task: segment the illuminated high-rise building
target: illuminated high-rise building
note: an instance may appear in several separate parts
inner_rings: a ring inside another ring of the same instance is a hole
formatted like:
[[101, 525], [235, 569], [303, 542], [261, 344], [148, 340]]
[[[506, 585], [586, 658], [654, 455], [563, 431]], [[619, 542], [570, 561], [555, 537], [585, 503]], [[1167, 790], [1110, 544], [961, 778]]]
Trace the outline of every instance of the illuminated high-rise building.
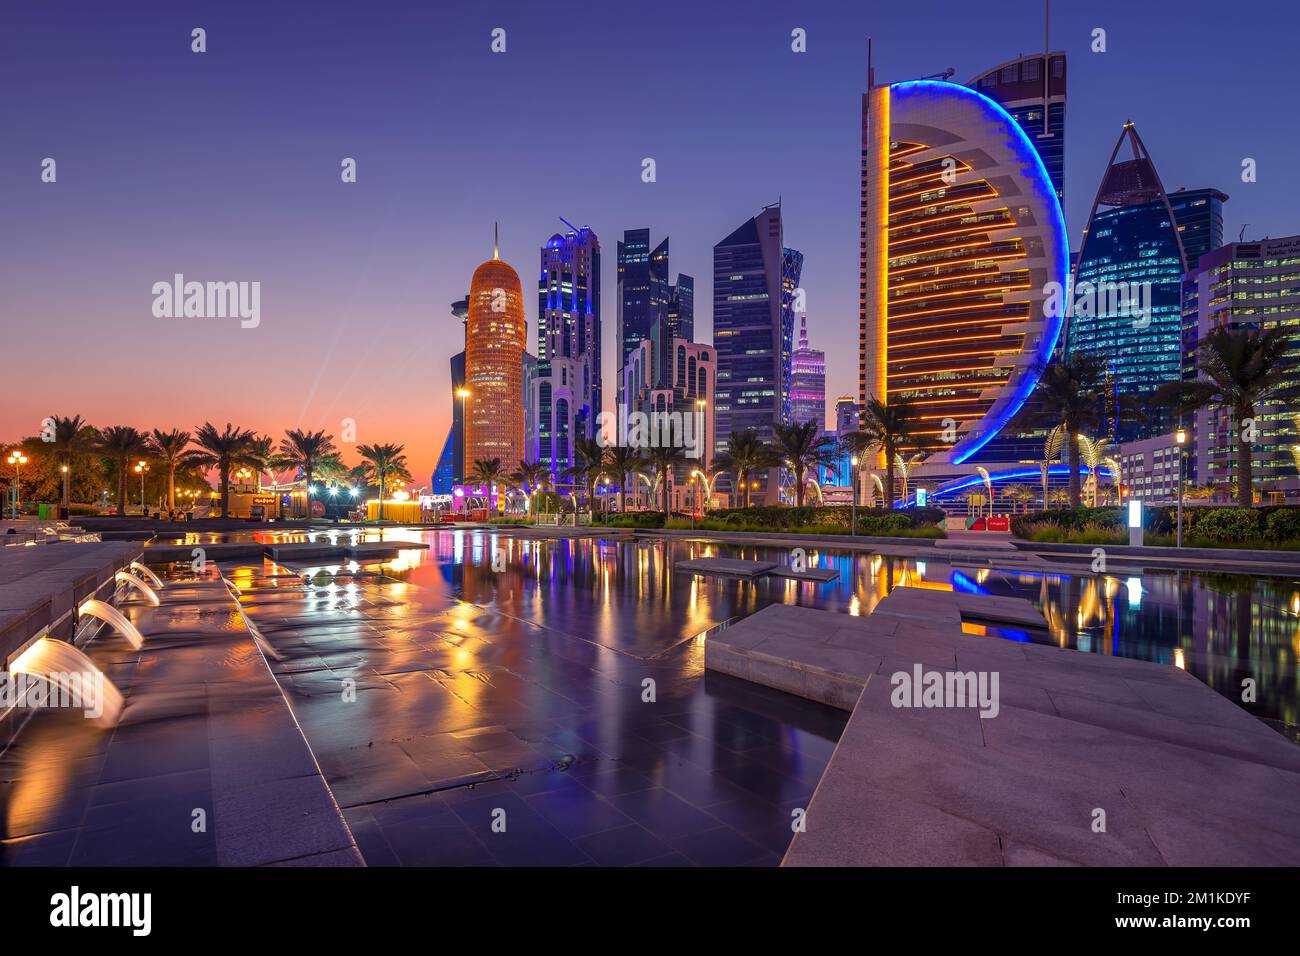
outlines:
[[617, 297], [616, 333], [620, 351], [618, 367], [623, 368], [627, 363], [629, 353], [644, 340], [649, 339], [656, 324], [666, 317], [671, 291], [669, 276], [669, 241], [667, 237], [652, 250], [650, 244], [650, 229], [625, 230], [623, 241], [617, 242]]
[[825, 380], [826, 366], [824, 351], [810, 348], [808, 339], [806, 315], [801, 315], [798, 347], [792, 352], [791, 420], [795, 423], [815, 422], [820, 430], [825, 428], [826, 408]]
[[[454, 486], [464, 482], [465, 470], [464, 461], [465, 443], [464, 413], [465, 404], [459, 394], [465, 387], [465, 349], [450, 358], [451, 397], [451, 424], [432, 478], [431, 489], [434, 494], [451, 494]], [[468, 296], [451, 304], [451, 314], [460, 322], [462, 344], [465, 338], [469, 304]]]
[[[1188, 266], [1178, 221], [1150, 156], [1132, 123], [1125, 123], [1110, 157], [1092, 207], [1074, 273], [1075, 309], [1068, 319], [1065, 335], [1065, 354], [1086, 353], [1103, 357], [1107, 361], [1112, 391], [1146, 403], [1161, 385], [1182, 377], [1183, 294], [1182, 277]], [[1120, 423], [1112, 405], [1105, 437], [1113, 441], [1132, 441], [1169, 431], [1169, 409], [1151, 405], [1146, 421]], [[1140, 314], [1134, 315], [1135, 298]]]
[[541, 271], [538, 286], [537, 366], [528, 383], [528, 460], [545, 463], [557, 476], [573, 467], [574, 438], [595, 436], [597, 416], [601, 409], [600, 330], [600, 249], [597, 235], [587, 226], [571, 226], [566, 235], [554, 234], [541, 249]]
[[[798, 284], [802, 256], [784, 247], [781, 209], [778, 203], [763, 209], [714, 246], [714, 342], [718, 361], [715, 450], [725, 453], [732, 434], [753, 429], [762, 441], [772, 441], [775, 424], [789, 422], [790, 358], [792, 351], [793, 293]], [[770, 469], [766, 475], [752, 476], [758, 486], [750, 494], [751, 503], [780, 503], [779, 469]], [[727, 475], [718, 477], [722, 492], [735, 495]]]
[[1049, 305], [1048, 283], [1066, 283], [1069, 255], [1065, 227], [1052, 178], [1021, 125], [993, 100], [962, 85], [921, 79], [870, 88], [863, 98], [862, 149], [859, 409], [871, 398], [916, 404], [925, 436], [940, 444], [926, 465], [962, 465], [1014, 418], [1038, 381], [1038, 369], [1053, 353], [1063, 320]]
[[520, 279], [515, 270], [499, 258], [499, 251], [494, 247], [494, 255], [475, 270], [471, 283], [466, 331], [466, 386], [469, 391], [466, 407], [466, 470], [472, 472], [476, 461], [497, 458], [509, 470], [525, 458], [525, 411], [522, 399], [523, 358], [526, 344], [526, 324]]
[[1063, 203], [1065, 144], [1066, 78], [1066, 54], [1061, 51], [1020, 56], [986, 71], [965, 84], [1000, 104], [1026, 134], [1043, 162], [1059, 201]]

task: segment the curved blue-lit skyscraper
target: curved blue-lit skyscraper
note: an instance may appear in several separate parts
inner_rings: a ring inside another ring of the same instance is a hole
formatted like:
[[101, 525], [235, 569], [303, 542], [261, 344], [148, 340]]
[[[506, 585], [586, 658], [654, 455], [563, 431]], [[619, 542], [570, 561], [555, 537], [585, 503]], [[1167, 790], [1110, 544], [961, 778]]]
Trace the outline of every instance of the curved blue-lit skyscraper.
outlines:
[[927, 459], [927, 468], [962, 466], [1014, 418], [1037, 382], [1040, 364], [1051, 356], [1062, 327], [1061, 311], [1049, 307], [1051, 284], [1065, 285], [1068, 266], [1068, 241], [1054, 182], [1033, 144], [1019, 124], [995, 101], [967, 87], [940, 81], [913, 81], [874, 87], [864, 95], [862, 142], [860, 337], [860, 404], [871, 398], [917, 405], [925, 434], [940, 449]]

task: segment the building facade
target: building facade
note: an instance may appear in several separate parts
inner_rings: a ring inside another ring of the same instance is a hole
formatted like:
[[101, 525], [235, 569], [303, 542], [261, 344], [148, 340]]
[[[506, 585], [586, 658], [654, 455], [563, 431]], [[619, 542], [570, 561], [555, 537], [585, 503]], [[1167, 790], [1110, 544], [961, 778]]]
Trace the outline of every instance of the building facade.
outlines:
[[826, 398], [825, 389], [826, 367], [824, 351], [811, 348], [808, 341], [806, 315], [801, 315], [800, 320], [800, 329], [797, 347], [792, 354], [792, 378], [791, 419], [793, 423], [815, 422], [820, 430], [825, 428], [826, 412]]
[[1066, 55], [1060, 51], [1018, 57], [984, 72], [965, 84], [1001, 105], [1027, 135], [1041, 159], [1054, 188], [1059, 202], [1063, 203], [1064, 164], [1065, 159]]
[[[772, 441], [775, 425], [789, 420], [783, 407], [788, 400], [786, 313], [793, 317], [787, 291], [797, 287], [797, 276], [791, 286], [788, 257], [784, 245], [780, 205], [772, 205], [763, 209], [714, 246], [714, 343], [717, 359], [715, 452], [723, 455], [733, 434], [752, 429], [762, 441]], [[751, 503], [779, 504], [779, 469], [754, 477], [760, 483], [751, 496]], [[730, 476], [719, 477], [724, 492], [730, 488]]]
[[1068, 266], [1068, 242], [1055, 184], [1025, 131], [1000, 105], [980, 93], [953, 83], [925, 80], [873, 87], [863, 97], [860, 251], [860, 320], [859, 409], [871, 398], [915, 404], [925, 437], [939, 444], [926, 465], [961, 466], [1012, 421], [1036, 385], [1041, 367], [1053, 354], [1064, 318], [1049, 306], [1049, 283], [1065, 286]]
[[526, 389], [528, 460], [546, 464], [555, 477], [572, 468], [575, 437], [594, 438], [601, 405], [600, 247], [596, 234], [586, 225], [552, 236], [541, 249], [541, 270], [538, 285], [538, 327], [536, 367], [528, 377]]
[[[670, 476], [667, 501], [675, 512], [701, 506], [708, 492], [694, 471], [706, 472], [714, 457], [715, 395], [718, 362], [716, 348], [678, 338], [670, 341], [666, 350], [670, 361], [661, 363], [660, 350], [653, 339], [644, 339], [629, 355], [629, 363], [622, 369], [621, 384], [628, 414], [642, 412], [656, 427], [656, 441], [669, 440], [698, 450], [698, 457], [690, 457], [675, 466]], [[661, 507], [660, 489], [655, 488], [653, 498], [646, 496], [651, 489], [642, 479], [633, 478], [638, 488], [626, 490], [643, 506]], [[656, 476], [649, 475], [650, 482], [656, 482]], [[664, 433], [665, 426], [676, 431]]]
[[[1074, 307], [1066, 328], [1066, 354], [1090, 353], [1107, 359], [1112, 394], [1130, 396], [1146, 406], [1157, 388], [1182, 376], [1182, 276], [1187, 267], [1176, 217], [1150, 156], [1132, 123], [1125, 123], [1112, 153], [1091, 211], [1073, 277]], [[1105, 437], [1125, 443], [1169, 431], [1170, 422], [1163, 409], [1152, 407], [1146, 422], [1118, 423], [1113, 409]]]
[[[1196, 378], [1196, 345], [1214, 329], [1287, 328], [1293, 333], [1285, 364], [1289, 370], [1286, 385], [1300, 390], [1300, 235], [1278, 239], [1232, 243], [1202, 255], [1197, 269], [1187, 275], [1191, 301], [1195, 303], [1195, 335], [1184, 339], [1186, 369]], [[1300, 409], [1293, 401], [1264, 403], [1256, 408], [1253, 422], [1252, 479], [1262, 499], [1277, 494], [1293, 497], [1300, 495]], [[1243, 433], [1227, 410], [1205, 409], [1185, 424], [1191, 431], [1195, 485], [1227, 485], [1236, 483], [1236, 447]]]
[[525, 413], [522, 382], [526, 341], [526, 323], [520, 279], [516, 271], [499, 258], [499, 253], [494, 248], [494, 256], [476, 269], [471, 282], [466, 329], [465, 378], [469, 394], [466, 401], [466, 444], [465, 467], [471, 473], [477, 460], [499, 459], [507, 470], [525, 459]]

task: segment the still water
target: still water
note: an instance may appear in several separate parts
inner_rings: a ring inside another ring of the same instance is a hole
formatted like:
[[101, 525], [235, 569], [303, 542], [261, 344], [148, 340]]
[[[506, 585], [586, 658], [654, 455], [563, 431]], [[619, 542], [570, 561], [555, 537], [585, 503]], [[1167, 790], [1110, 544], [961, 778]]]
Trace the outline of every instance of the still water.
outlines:
[[[906, 586], [1026, 598], [1044, 614], [1048, 629], [1038, 632], [988, 627], [987, 637], [1048, 643], [1085, 652], [1140, 659], [1183, 668], [1259, 717], [1293, 733], [1300, 722], [1300, 578], [1160, 571], [1138, 575], [1046, 574], [832, 550], [809, 551], [809, 565], [836, 569], [839, 577], [823, 584], [768, 578], [752, 581], [673, 574], [674, 562], [700, 556], [735, 557], [789, 563], [789, 553], [779, 549], [688, 541], [651, 536], [568, 539], [522, 539], [489, 532], [398, 529], [382, 532], [388, 540], [425, 541], [431, 549], [409, 551], [378, 569], [388, 578], [425, 587], [639, 657], [657, 655], [719, 623], [748, 615], [775, 601], [866, 615], [893, 587]], [[1256, 701], [1241, 702], [1245, 680], [1254, 681]], [[377, 540], [379, 532], [367, 531], [363, 540]]]

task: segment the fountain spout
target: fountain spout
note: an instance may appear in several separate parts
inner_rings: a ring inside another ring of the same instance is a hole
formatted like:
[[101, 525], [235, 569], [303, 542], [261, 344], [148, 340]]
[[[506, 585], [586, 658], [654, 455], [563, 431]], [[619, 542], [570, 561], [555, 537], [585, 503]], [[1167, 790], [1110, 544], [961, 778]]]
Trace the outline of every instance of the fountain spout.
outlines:
[[126, 583], [129, 587], [133, 587], [147, 599], [151, 605], [158, 606], [160, 602], [157, 593], [139, 577], [124, 571], [118, 571], [115, 575], [115, 580], [120, 583]]
[[156, 589], [161, 590], [164, 586], [162, 580], [146, 566], [138, 561], [131, 561], [130, 568], [135, 571], [141, 576], [146, 577]]
[[120, 611], [103, 601], [96, 599], [89, 599], [81, 604], [78, 611], [78, 617], [90, 616], [103, 621], [124, 637], [130, 643], [133, 648], [138, 650], [143, 647], [143, 637], [133, 624], [124, 617]]
[[45, 684], [47, 688], [46, 703], [79, 708], [102, 727], [111, 727], [117, 724], [124, 706], [123, 695], [90, 658], [71, 644], [44, 636], [33, 643], [9, 665], [10, 674], [25, 674]]

